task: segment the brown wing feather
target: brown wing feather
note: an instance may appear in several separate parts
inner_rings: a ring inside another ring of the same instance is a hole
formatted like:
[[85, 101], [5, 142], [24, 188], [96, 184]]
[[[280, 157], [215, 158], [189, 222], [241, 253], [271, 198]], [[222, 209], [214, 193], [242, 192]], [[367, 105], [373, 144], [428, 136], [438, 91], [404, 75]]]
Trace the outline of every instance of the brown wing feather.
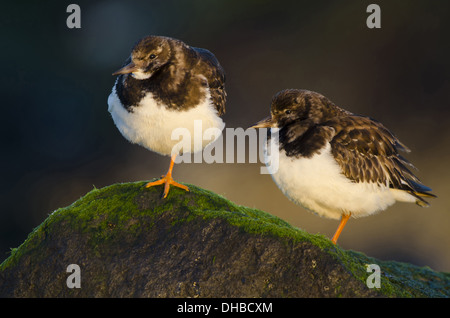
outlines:
[[223, 115], [225, 112], [226, 95], [225, 86], [225, 72], [224, 70], [214, 55], [209, 51], [205, 49], [199, 48], [192, 48], [197, 52], [201, 58], [201, 62], [197, 66], [201, 71], [202, 74], [206, 77], [212, 100], [217, 110], [219, 115]]
[[410, 163], [397, 152], [400, 150], [409, 151], [407, 147], [400, 142], [395, 136], [380, 123], [369, 118], [358, 116], [350, 116], [339, 120], [331, 121], [326, 125], [333, 127], [336, 131], [334, 138], [330, 142], [333, 155], [340, 166], [344, 175], [355, 182], [372, 182], [385, 185], [395, 189], [405, 190], [416, 197], [423, 204], [427, 203], [420, 196], [434, 196], [426, 192], [432, 190], [423, 185], [417, 177], [413, 174], [409, 168], [414, 168], [412, 164]]

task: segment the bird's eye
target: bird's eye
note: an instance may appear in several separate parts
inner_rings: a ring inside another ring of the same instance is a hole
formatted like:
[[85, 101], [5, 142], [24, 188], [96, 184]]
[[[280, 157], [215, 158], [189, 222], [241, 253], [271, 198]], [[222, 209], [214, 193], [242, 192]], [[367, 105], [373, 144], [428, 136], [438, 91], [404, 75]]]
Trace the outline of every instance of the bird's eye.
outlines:
[[154, 54], [152, 54], [148, 57], [151, 59], [157, 58], [156, 57], [156, 55]]
[[289, 115], [290, 113], [291, 115], [291, 110], [287, 109], [286, 111], [285, 109], [285, 114]]

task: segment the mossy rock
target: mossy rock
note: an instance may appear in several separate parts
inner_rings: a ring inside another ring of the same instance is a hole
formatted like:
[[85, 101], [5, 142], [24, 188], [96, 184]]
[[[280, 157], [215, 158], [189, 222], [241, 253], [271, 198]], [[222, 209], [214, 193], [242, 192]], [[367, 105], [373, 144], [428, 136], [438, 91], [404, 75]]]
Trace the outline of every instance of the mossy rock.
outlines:
[[[0, 297], [448, 297], [450, 293], [450, 274], [436, 272], [428, 268], [421, 268], [405, 263], [380, 261], [357, 252], [344, 250], [322, 235], [312, 235], [292, 226], [280, 219], [262, 211], [234, 204], [221, 196], [189, 184], [190, 192], [172, 187], [166, 199], [161, 199], [162, 187], [144, 188], [145, 182], [110, 185], [101, 189], [95, 189], [71, 205], [55, 211], [31, 233], [22, 245], [11, 251], [11, 255], [0, 266]], [[366, 281], [371, 272], [367, 272], [367, 264], [377, 264], [381, 269], [380, 288], [367, 288]], [[76, 264], [80, 266], [81, 288], [68, 288], [66, 281], [71, 274], [67, 270], [68, 264]]]

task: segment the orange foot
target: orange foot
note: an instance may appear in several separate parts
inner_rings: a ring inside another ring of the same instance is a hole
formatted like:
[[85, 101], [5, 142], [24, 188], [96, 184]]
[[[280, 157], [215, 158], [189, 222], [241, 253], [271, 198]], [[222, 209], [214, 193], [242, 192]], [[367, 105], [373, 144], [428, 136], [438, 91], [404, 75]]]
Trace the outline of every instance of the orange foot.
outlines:
[[179, 183], [175, 182], [172, 177], [172, 171], [174, 163], [176, 156], [172, 156], [170, 166], [168, 171], [166, 175], [162, 176], [163, 177], [159, 180], [152, 182], [147, 183], [145, 187], [147, 188], [158, 185], [164, 184], [164, 189], [163, 198], [166, 198], [169, 192], [170, 186], [172, 185], [176, 187], [181, 188], [187, 191], [189, 191], [188, 187]]

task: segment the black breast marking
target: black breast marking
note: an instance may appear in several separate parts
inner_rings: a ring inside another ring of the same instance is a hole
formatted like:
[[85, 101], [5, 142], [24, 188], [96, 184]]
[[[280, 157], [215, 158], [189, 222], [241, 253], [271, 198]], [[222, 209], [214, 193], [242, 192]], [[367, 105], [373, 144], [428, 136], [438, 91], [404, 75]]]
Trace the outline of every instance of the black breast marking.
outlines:
[[176, 72], [178, 77], [175, 85], [171, 74], [165, 68], [158, 71], [148, 79], [140, 80], [133, 78], [131, 74], [119, 75], [116, 85], [116, 92], [121, 102], [128, 111], [132, 112], [133, 107], [138, 107], [141, 99], [145, 97], [147, 93], [152, 93], [155, 100], [168, 109], [181, 110], [187, 110], [196, 106], [200, 103], [204, 101], [206, 91], [208, 84], [199, 77], [192, 77], [190, 71], [180, 72]]
[[116, 92], [120, 101], [127, 111], [132, 112], [132, 107], [138, 105], [140, 101], [146, 94], [149, 90], [149, 79], [145, 80], [138, 80], [134, 79], [131, 75], [128, 74], [124, 75], [120, 75], [117, 80], [116, 85]]
[[287, 157], [303, 157], [310, 158], [314, 155], [319, 153], [334, 136], [335, 130], [331, 127], [319, 125], [307, 126], [303, 126], [296, 123], [296, 124], [283, 127], [279, 132], [280, 150], [285, 150]]

